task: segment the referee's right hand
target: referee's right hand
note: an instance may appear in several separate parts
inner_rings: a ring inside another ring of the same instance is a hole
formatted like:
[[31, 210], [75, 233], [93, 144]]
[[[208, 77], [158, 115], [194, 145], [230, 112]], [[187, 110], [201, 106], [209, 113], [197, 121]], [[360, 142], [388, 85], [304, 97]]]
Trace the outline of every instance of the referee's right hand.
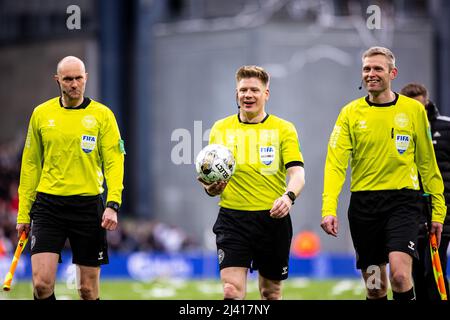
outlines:
[[16, 226], [16, 228], [19, 239], [23, 231], [25, 230], [27, 237], [30, 231], [30, 224], [28, 223], [18, 223]]
[[209, 184], [202, 179], [201, 177], [197, 177], [197, 180], [202, 184], [206, 191], [210, 196], [216, 196], [221, 194], [224, 190], [227, 185], [227, 181], [220, 181], [214, 182]]

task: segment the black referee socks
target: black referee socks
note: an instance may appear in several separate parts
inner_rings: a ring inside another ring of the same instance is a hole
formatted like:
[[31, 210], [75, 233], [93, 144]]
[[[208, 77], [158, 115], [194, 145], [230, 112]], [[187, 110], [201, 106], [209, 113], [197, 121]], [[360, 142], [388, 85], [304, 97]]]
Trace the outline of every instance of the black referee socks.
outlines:
[[393, 300], [405, 301], [412, 300], [416, 300], [415, 294], [413, 288], [413, 286], [409, 291], [403, 292], [401, 293], [393, 291]]
[[387, 295], [382, 297], [376, 298], [372, 298], [366, 297], [366, 300], [371, 301], [386, 301], [388, 300]]
[[56, 300], [56, 298], [54, 292], [48, 297], [43, 299], [41, 299], [37, 298], [35, 294], [33, 294], [34, 298], [34, 300], [43, 301], [49, 301]]

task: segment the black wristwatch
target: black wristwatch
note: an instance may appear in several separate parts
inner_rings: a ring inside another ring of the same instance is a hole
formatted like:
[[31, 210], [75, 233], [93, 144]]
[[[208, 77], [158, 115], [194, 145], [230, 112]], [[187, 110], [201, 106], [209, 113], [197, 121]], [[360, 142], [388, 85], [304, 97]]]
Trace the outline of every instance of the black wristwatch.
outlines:
[[296, 198], [296, 197], [295, 193], [291, 191], [287, 191], [285, 194], [289, 197], [292, 203], [292, 205], [294, 205]]
[[115, 213], [119, 213], [120, 205], [116, 202], [112, 201], [108, 201], [110, 202], [107, 202], [106, 207], [111, 208], [117, 212]]

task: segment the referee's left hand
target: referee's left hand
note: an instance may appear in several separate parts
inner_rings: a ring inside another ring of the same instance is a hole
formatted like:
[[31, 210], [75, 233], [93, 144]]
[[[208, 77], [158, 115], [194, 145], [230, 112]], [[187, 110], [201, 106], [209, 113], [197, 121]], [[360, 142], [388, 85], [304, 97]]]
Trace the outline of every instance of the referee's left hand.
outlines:
[[112, 231], [116, 229], [118, 222], [117, 213], [114, 209], [110, 208], [106, 208], [103, 214], [101, 226], [107, 230]]

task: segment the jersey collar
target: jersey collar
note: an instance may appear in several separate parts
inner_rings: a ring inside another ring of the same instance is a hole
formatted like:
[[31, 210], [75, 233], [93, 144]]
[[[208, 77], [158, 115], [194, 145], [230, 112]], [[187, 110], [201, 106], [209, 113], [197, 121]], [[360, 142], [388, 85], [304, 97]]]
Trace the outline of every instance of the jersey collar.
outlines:
[[248, 124], [254, 125], [255, 124], [264, 123], [267, 119], [269, 116], [268, 112], [265, 117], [258, 123], [253, 123], [245, 122], [241, 121], [239, 112], [237, 115], [239, 123]]
[[385, 103], [379, 104], [381, 103], [374, 103], [369, 100], [369, 96], [368, 95], [365, 97], [365, 101], [367, 102], [369, 106], [382, 107], [388, 107], [396, 104], [399, 97], [399, 94], [395, 92], [394, 91], [395, 97], [395, 99], [393, 101]]
[[82, 103], [79, 106], [67, 108], [63, 106], [62, 102], [62, 98], [60, 96], [59, 101], [59, 103], [61, 107], [67, 109], [67, 110], [84, 109], [90, 104], [91, 100], [90, 98], [86, 97], [84, 97], [84, 99]]

